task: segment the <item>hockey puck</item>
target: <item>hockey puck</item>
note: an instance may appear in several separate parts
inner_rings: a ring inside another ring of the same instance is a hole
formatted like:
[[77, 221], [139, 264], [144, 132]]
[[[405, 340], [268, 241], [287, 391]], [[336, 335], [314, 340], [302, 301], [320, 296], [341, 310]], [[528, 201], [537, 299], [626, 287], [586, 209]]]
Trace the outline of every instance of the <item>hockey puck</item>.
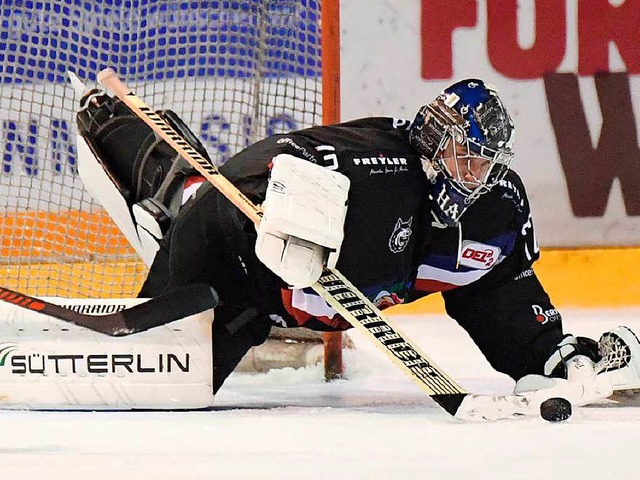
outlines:
[[542, 418], [550, 422], [559, 422], [567, 420], [572, 415], [572, 407], [570, 402], [563, 398], [556, 397], [554, 398], [550, 398], [544, 401], [540, 406], [540, 413]]

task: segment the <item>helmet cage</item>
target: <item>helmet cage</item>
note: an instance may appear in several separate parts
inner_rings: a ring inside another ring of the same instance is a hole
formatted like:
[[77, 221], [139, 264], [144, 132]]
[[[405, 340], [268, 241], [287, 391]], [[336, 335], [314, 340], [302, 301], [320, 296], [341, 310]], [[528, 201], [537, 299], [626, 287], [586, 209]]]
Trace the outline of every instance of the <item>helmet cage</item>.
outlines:
[[[465, 137], [462, 142], [458, 141], [460, 134], [449, 129], [443, 137], [432, 162], [436, 170], [442, 171], [451, 182], [468, 197], [469, 202], [473, 201], [480, 195], [489, 191], [505, 177], [513, 157], [513, 153], [491, 149]], [[452, 156], [447, 156], [445, 153], [450, 142], [456, 142], [464, 152], [460, 152], [458, 148], [452, 148]], [[461, 160], [466, 161], [466, 174], [471, 177], [471, 181], [466, 179], [460, 170]], [[449, 158], [454, 160], [450, 163], [454, 165], [455, 171], [451, 171], [447, 165]], [[488, 165], [480, 168], [476, 165], [488, 161]]]
[[[499, 145], [495, 147], [482, 144], [469, 136], [465, 129], [468, 125], [463, 116], [450, 106], [456, 103], [460, 97], [454, 94], [443, 94], [431, 103], [422, 107], [419, 112], [414, 127], [410, 133], [410, 140], [424, 155], [436, 171], [441, 171], [458, 191], [467, 197], [468, 204], [472, 202], [480, 195], [488, 191], [501, 181], [506, 174], [513, 157], [513, 151], [506, 146]], [[487, 103], [487, 107], [474, 114], [478, 125], [486, 124], [501, 127], [502, 123], [496, 120], [494, 113], [499, 110], [489, 103], [498, 102], [498, 107], [502, 108], [500, 101], [496, 96]], [[461, 153], [454, 147], [452, 151], [456, 171], [452, 172], [447, 166], [445, 152], [451, 141], [462, 146], [466, 153]], [[479, 160], [490, 162], [481, 178], [477, 178], [474, 174], [473, 162]], [[466, 159], [468, 172], [473, 176], [472, 181], [464, 180], [458, 169], [459, 159]]]

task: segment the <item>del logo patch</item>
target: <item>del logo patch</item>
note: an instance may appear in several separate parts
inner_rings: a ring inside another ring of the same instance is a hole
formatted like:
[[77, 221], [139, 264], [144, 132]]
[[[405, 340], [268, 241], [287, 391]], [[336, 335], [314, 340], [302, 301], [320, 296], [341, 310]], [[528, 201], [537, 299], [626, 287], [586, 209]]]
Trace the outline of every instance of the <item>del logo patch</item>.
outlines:
[[498, 260], [501, 252], [501, 248], [468, 240], [463, 241], [459, 261], [460, 264], [475, 269], [490, 269]]

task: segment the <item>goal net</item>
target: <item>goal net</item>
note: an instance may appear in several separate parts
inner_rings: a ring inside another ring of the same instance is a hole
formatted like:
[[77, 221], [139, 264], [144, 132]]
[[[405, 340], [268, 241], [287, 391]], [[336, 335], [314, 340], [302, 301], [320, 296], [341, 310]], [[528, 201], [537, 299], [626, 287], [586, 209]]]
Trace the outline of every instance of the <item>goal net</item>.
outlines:
[[[66, 73], [71, 70], [90, 88], [95, 86], [98, 71], [111, 67], [152, 108], [173, 109], [200, 138], [214, 161], [221, 165], [242, 148], [263, 137], [326, 122], [337, 121], [335, 102], [330, 102], [331, 112], [326, 108], [328, 92], [335, 96], [337, 81], [332, 73], [331, 85], [322, 79], [322, 23], [337, 31], [336, 22], [326, 15], [329, 2], [334, 10], [338, 0], [253, 0], [231, 1], [133, 0], [51, 0], [39, 2], [6, 2], [0, 10], [0, 142], [2, 169], [0, 175], [0, 272], [3, 286], [32, 295], [71, 297], [134, 297], [146, 276], [146, 268], [103, 210], [84, 189], [77, 172], [75, 115], [79, 101]], [[341, 369], [340, 338], [335, 335], [325, 337], [338, 345], [325, 348], [332, 365], [325, 364], [327, 377]]]
[[110, 1], [51, 0], [43, 2], [10, 2], [0, 10], [2, 25], [0, 40], [0, 148], [3, 154], [0, 181], [1, 266], [4, 286], [33, 295], [76, 297], [118, 297], [135, 295], [146, 273], [143, 265], [99, 205], [90, 198], [77, 175], [75, 113], [79, 102], [65, 72], [73, 70], [88, 87], [96, 86], [96, 74], [104, 68], [111, 67], [153, 108], [170, 108], [180, 115], [205, 145], [212, 159], [220, 165], [242, 148], [265, 136], [322, 123], [322, 107], [320, 1], [308, 0], [179, 1], [155, 0]]

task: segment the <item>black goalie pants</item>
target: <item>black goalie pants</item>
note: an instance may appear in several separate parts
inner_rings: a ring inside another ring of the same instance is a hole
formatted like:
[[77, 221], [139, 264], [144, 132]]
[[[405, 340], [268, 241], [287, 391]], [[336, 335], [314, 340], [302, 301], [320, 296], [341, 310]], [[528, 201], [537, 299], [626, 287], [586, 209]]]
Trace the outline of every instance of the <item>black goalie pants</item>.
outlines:
[[266, 305], [270, 297], [275, 303], [278, 282], [258, 261], [253, 253], [255, 228], [225, 197], [207, 183], [201, 187], [196, 196], [183, 206], [162, 241], [147, 278], [138, 296], [153, 297], [179, 286], [202, 282], [210, 285], [218, 292], [220, 303], [216, 310], [212, 328], [213, 378], [214, 394], [218, 390], [250, 348], [265, 342], [271, 327], [266, 312], [274, 310]]

